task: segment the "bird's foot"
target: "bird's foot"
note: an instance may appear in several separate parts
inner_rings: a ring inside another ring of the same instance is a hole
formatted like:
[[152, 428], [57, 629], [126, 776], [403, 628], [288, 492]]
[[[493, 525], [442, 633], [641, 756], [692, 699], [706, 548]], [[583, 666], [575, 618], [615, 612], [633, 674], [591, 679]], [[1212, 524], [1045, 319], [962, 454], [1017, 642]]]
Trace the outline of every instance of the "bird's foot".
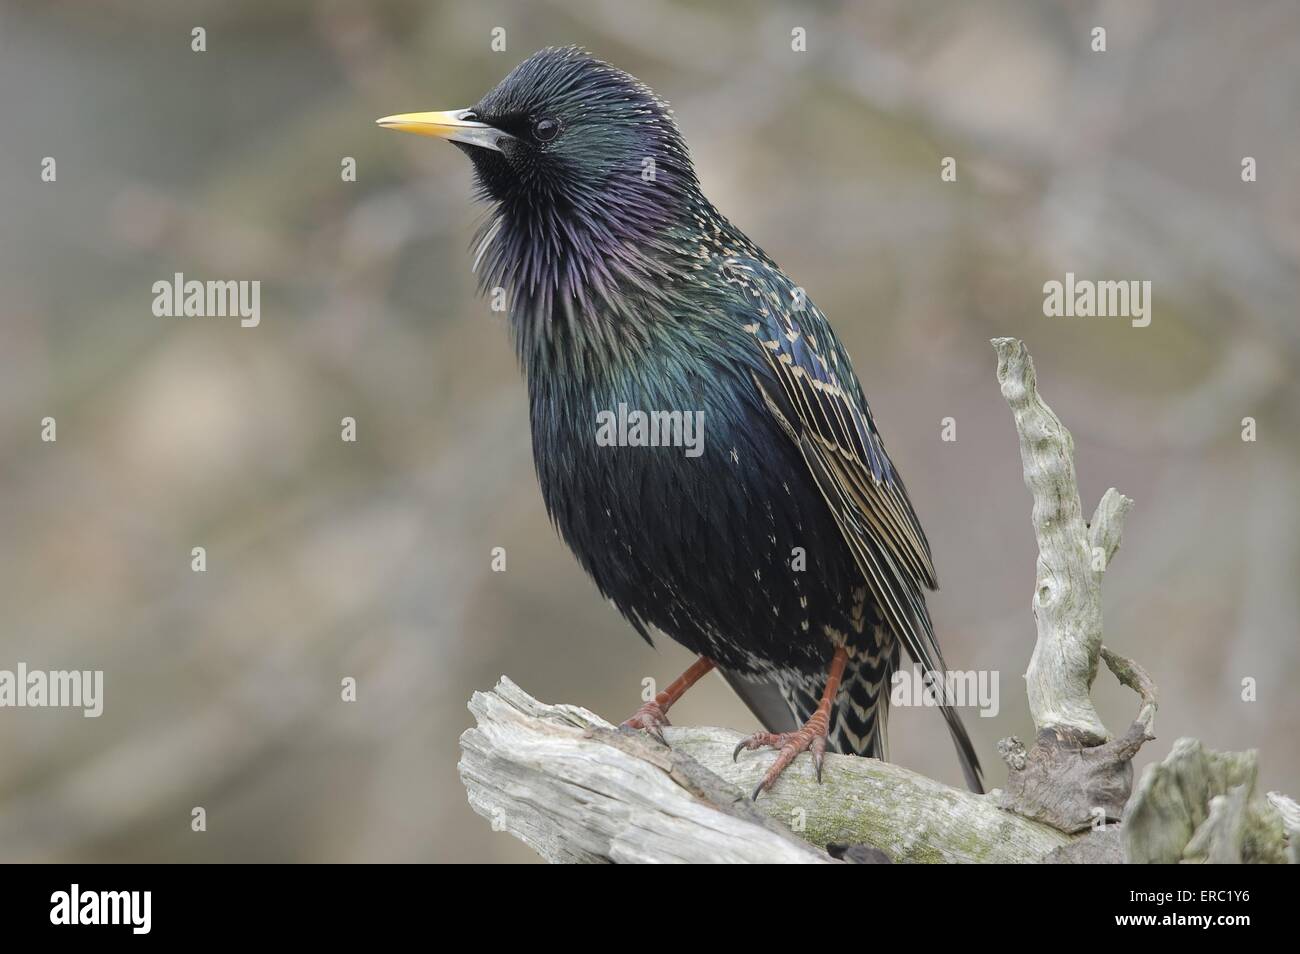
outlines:
[[621, 724], [620, 728], [644, 730], [664, 745], [668, 744], [661, 727], [671, 725], [666, 715], [670, 707], [693, 685], [706, 674], [715, 668], [714, 661], [702, 656], [677, 679], [651, 700], [642, 705], [632, 716]]
[[752, 793], [751, 799], [756, 801], [760, 794], [771, 789], [783, 772], [794, 760], [798, 754], [806, 750], [811, 752], [817, 781], [821, 782], [824, 757], [827, 744], [827, 721], [819, 711], [800, 729], [794, 732], [776, 733], [758, 732], [741, 741], [733, 752], [733, 762], [742, 750], [754, 750], [765, 747], [771, 747], [779, 750], [776, 759]]
[[668, 745], [662, 730], [663, 726], [672, 725], [657, 700], [651, 700], [643, 705], [629, 718], [622, 723], [619, 728], [644, 730], [664, 745]]
[[791, 764], [800, 752], [807, 750], [811, 751], [817, 782], [821, 782], [832, 703], [838, 692], [848, 657], [845, 647], [837, 646], [834, 651], [825, 686], [818, 706], [806, 723], [798, 731], [775, 734], [767, 732], [756, 733], [740, 742], [733, 752], [733, 762], [742, 750], [773, 747], [779, 750], [775, 761], [753, 792], [751, 798], [756, 801], [762, 792], [770, 790], [787, 766]]

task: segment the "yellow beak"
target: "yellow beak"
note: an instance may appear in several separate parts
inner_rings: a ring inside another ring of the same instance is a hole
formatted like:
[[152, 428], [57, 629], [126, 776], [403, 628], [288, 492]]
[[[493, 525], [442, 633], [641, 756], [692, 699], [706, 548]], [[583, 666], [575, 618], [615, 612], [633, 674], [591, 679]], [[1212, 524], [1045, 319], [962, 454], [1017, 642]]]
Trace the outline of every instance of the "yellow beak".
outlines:
[[501, 142], [514, 137], [488, 124], [466, 118], [473, 114], [469, 108], [442, 112], [424, 112], [392, 115], [376, 120], [377, 124], [386, 128], [459, 142], [499, 151]]

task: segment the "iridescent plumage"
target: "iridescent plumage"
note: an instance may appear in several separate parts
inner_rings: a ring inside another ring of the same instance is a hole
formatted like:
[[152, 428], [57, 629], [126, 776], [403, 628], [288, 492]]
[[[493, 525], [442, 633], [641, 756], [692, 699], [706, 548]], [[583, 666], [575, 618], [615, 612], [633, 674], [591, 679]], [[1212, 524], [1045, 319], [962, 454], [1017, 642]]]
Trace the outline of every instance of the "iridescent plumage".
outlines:
[[[479, 237], [476, 263], [484, 289], [503, 288], [509, 299], [511, 330], [528, 383], [535, 464], [546, 506], [560, 533], [596, 583], [647, 640], [655, 629], [714, 661], [771, 730], [787, 729], [806, 720], [816, 704], [835, 645], [848, 650], [848, 666], [829, 721], [832, 749], [884, 757], [889, 684], [902, 648], [929, 672], [944, 668], [923, 595], [937, 584], [929, 547], [898, 473], [887, 455], [847, 355], [823, 314], [774, 263], [705, 199], [669, 108], [646, 85], [575, 48], [541, 51], [524, 62], [465, 115], [507, 135], [493, 148], [464, 144], [492, 212]], [[619, 407], [704, 412], [704, 453], [692, 459], [675, 448], [605, 447], [594, 440], [598, 412]], [[969, 784], [978, 789], [978, 761], [955, 711], [944, 708]]]

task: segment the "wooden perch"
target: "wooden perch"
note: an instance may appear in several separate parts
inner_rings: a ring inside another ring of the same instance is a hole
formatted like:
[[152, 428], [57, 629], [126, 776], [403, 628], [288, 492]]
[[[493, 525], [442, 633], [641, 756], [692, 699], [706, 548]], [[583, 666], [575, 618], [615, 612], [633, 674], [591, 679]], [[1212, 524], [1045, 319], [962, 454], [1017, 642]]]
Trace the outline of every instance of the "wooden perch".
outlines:
[[731, 759], [741, 733], [719, 728], [665, 727], [669, 750], [643, 735], [622, 733], [583, 708], [542, 704], [504, 676], [493, 691], [475, 693], [469, 706], [478, 724], [462, 734], [460, 771], [473, 810], [527, 843], [549, 861], [772, 862], [819, 863], [833, 860], [821, 849], [832, 843], [873, 846], [898, 862], [1034, 862], [1071, 840], [1065, 834], [999, 809], [993, 796], [978, 796], [937, 783], [902, 767], [869, 759], [827, 754], [822, 785], [815, 781], [809, 760], [799, 760], [787, 770], [776, 787], [755, 804], [746, 798], [768, 765], [766, 758]]

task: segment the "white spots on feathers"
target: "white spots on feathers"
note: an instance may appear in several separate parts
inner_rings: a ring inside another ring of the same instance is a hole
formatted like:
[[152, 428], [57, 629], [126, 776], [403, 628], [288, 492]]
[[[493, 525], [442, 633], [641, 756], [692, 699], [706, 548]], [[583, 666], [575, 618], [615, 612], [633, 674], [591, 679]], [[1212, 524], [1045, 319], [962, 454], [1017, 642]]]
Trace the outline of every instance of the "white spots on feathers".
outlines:
[[860, 634], [864, 631], [866, 591], [865, 587], [856, 587], [853, 592], [853, 601], [850, 613], [851, 624], [856, 632]]

